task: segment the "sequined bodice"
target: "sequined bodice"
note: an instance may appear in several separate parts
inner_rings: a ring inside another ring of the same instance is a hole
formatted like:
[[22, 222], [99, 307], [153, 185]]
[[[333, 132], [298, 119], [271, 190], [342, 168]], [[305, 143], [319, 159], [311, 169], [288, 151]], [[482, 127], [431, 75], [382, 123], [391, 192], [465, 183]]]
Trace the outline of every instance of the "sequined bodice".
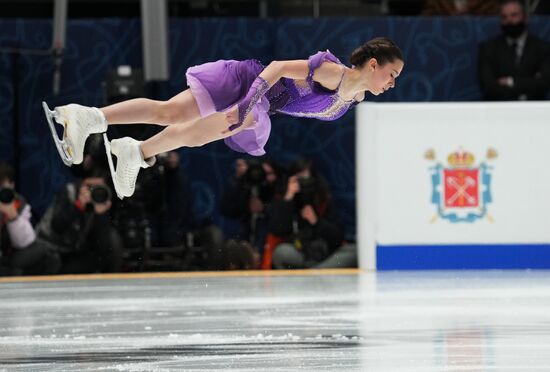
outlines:
[[313, 80], [313, 76], [314, 70], [320, 66], [325, 60], [343, 65], [330, 51], [317, 53], [309, 58], [309, 73], [306, 80], [297, 80], [282, 78], [270, 88], [266, 95], [270, 105], [269, 114], [282, 113], [292, 116], [314, 118], [328, 121], [338, 119], [348, 111], [357, 102], [354, 100], [347, 101], [342, 99], [338, 92], [340, 84], [335, 90], [329, 90]]
[[319, 85], [318, 90], [307, 85], [297, 84], [296, 80], [288, 79], [282, 79], [273, 86], [267, 94], [270, 105], [270, 114], [281, 113], [292, 116], [314, 118], [328, 121], [338, 119], [347, 112], [350, 107], [354, 104], [355, 100], [347, 101], [343, 100], [336, 91], [330, 91], [325, 89]]

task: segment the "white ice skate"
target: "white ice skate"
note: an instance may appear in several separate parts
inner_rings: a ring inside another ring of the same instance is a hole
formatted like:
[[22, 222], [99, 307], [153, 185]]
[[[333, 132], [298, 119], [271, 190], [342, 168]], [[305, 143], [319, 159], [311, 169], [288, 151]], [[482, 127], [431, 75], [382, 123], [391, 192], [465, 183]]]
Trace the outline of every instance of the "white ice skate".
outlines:
[[[64, 163], [68, 166], [75, 164], [80, 164], [83, 160], [84, 145], [89, 135], [95, 133], [101, 133], [107, 131], [107, 123], [103, 114], [98, 108], [93, 107], [89, 107], [73, 104], [57, 107], [52, 112], [44, 101], [42, 102], [43, 108], [57, 149]], [[62, 139], [59, 138], [55, 128], [54, 121], [63, 126], [64, 128]]]
[[[107, 153], [107, 156], [116, 193], [120, 199], [133, 195], [137, 178], [140, 168], [147, 168], [153, 165], [155, 161], [154, 157], [144, 160], [140, 147], [141, 142], [128, 137], [114, 139], [110, 144], [104, 133], [104, 141]], [[111, 153], [117, 157], [116, 171], [113, 164]]]

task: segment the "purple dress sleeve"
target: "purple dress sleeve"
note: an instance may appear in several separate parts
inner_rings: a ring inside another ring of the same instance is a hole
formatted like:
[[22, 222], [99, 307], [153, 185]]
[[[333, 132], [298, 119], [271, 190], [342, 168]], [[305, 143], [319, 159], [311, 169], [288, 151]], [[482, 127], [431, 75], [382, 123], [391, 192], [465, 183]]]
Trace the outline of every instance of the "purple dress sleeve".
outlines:
[[336, 63], [341, 64], [340, 60], [329, 51], [328, 50], [324, 52], [319, 52], [313, 55], [308, 58], [308, 69], [309, 67], [308, 74], [306, 80], [311, 88], [313, 89], [317, 87], [315, 81], [313, 81], [313, 76], [315, 71], [323, 62], [327, 61]]

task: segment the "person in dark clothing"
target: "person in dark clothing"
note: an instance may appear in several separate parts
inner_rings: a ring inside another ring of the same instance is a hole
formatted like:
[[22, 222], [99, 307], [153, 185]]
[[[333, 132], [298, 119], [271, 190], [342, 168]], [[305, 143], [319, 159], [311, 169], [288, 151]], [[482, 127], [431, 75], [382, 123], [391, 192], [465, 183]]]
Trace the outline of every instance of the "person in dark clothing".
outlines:
[[62, 261], [61, 274], [76, 273], [116, 272], [120, 269], [122, 258], [122, 240], [112, 225], [109, 213], [112, 203], [112, 192], [105, 182], [105, 174], [98, 170], [97, 174], [88, 176], [79, 182], [70, 182], [65, 187], [56, 197], [44, 215], [37, 228], [40, 239], [56, 249], [60, 254]]
[[0, 275], [31, 275], [56, 274], [59, 269], [60, 263], [59, 256], [45, 245], [37, 241], [35, 232], [31, 221], [32, 217], [31, 208], [23, 196], [15, 191], [14, 171], [10, 165], [4, 162], [0, 162], [0, 255], [1, 259], [0, 266]]
[[349, 267], [356, 266], [356, 248], [349, 246], [343, 248], [344, 231], [336, 208], [331, 199], [330, 192], [326, 183], [313, 166], [311, 161], [306, 159], [300, 159], [291, 165], [286, 189], [283, 198], [273, 201], [269, 212], [270, 218], [269, 229], [272, 234], [283, 238], [284, 242], [275, 247], [272, 262], [274, 269], [291, 269], [315, 267]]
[[478, 62], [480, 85], [484, 100], [545, 100], [550, 86], [550, 44], [531, 34], [527, 28], [528, 16], [523, 2], [519, 0], [506, 0], [501, 3], [500, 12], [502, 34], [484, 43], [480, 46]]
[[424, 8], [421, 14], [429, 16], [453, 16], [476, 15], [494, 15], [498, 14], [499, 4], [497, 0], [425, 0]]
[[235, 166], [235, 174], [231, 177], [223, 191], [220, 206], [221, 213], [226, 217], [239, 220], [240, 227], [237, 240], [248, 242], [258, 255], [262, 254], [268, 230], [268, 216], [267, 211], [271, 202], [275, 197], [281, 174], [281, 168], [268, 158], [264, 157], [259, 159], [237, 159]]
[[[224, 236], [222, 230], [209, 220], [198, 221], [193, 210], [193, 195], [191, 183], [180, 166], [180, 157], [177, 150], [159, 154], [156, 164], [143, 174], [143, 178], [140, 182], [143, 186], [142, 192], [138, 192], [132, 200], [137, 201], [141, 199], [145, 205], [146, 218], [151, 228], [151, 241], [152, 251], [159, 247], [166, 247], [180, 245], [185, 245], [186, 251], [186, 263], [181, 267], [173, 267], [174, 270], [188, 269], [215, 270], [223, 269], [223, 256]], [[189, 257], [193, 251], [198, 254], [198, 257]]]
[[256, 251], [249, 242], [242, 240], [238, 241], [230, 238], [226, 243], [224, 249], [224, 269], [229, 270], [246, 270], [257, 269], [259, 266], [259, 258]]
[[186, 235], [194, 229], [196, 221], [193, 212], [192, 190], [190, 181], [181, 169], [179, 154], [175, 151], [160, 154], [157, 162], [148, 173], [144, 173], [143, 184], [143, 200], [146, 206], [147, 216], [152, 228], [152, 246], [173, 246], [186, 240]]

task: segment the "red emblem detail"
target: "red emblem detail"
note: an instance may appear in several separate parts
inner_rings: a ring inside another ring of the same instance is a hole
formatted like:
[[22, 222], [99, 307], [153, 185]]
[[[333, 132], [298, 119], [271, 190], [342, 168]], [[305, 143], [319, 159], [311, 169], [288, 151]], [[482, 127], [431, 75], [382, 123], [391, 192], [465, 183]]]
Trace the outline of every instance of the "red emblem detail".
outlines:
[[445, 206], [457, 208], [466, 207], [477, 207], [479, 203], [478, 176], [478, 169], [444, 169], [444, 185]]

